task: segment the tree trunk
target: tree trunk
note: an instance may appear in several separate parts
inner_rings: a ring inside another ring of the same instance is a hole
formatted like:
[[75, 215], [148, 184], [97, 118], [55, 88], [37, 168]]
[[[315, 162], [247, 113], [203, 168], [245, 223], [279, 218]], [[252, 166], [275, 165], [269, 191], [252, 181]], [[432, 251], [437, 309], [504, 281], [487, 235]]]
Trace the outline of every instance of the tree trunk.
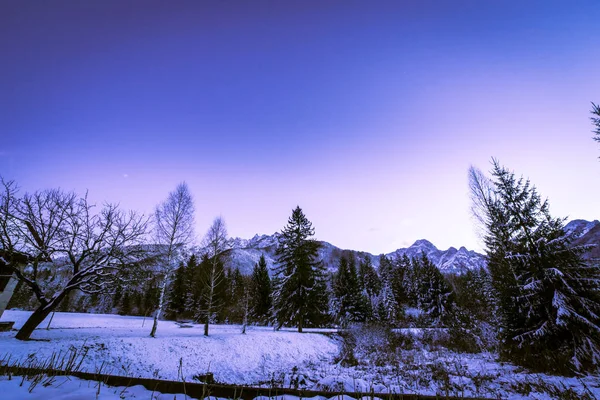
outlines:
[[151, 330], [150, 336], [154, 338], [156, 333], [158, 322], [158, 320], [161, 314], [164, 304], [164, 300], [166, 289], [168, 278], [168, 274], [166, 274], [163, 281], [161, 288], [161, 291], [159, 299], [159, 304], [154, 316], [152, 329]]
[[208, 336], [209, 334], [209, 324], [211, 316], [212, 310], [212, 294], [210, 299], [209, 302], [207, 309], [207, 313], [204, 326], [204, 336]]
[[207, 313], [204, 328], [204, 336], [209, 336], [209, 324], [212, 312], [213, 300], [216, 283], [216, 266], [214, 261], [213, 264], [211, 274], [210, 289], [207, 308]]
[[248, 314], [249, 302], [247, 292], [245, 295], [245, 301], [244, 314], [243, 321], [242, 334], [244, 334], [246, 333], [246, 329], [248, 322]]
[[49, 303], [45, 305], [41, 305], [36, 309], [17, 333], [15, 338], [21, 340], [29, 340], [31, 335], [36, 328], [41, 324], [46, 317], [58, 307], [63, 299], [67, 294], [67, 292], [61, 292], [56, 298], [52, 299]]
[[303, 320], [301, 317], [298, 324], [298, 332], [301, 333], [303, 332]]

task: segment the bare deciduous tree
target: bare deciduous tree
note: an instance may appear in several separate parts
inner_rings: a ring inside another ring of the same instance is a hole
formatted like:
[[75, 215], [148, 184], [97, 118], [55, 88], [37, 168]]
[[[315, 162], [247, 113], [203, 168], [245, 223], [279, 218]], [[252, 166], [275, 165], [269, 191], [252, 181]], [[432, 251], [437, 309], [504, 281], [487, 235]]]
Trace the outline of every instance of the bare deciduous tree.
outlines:
[[223, 252], [229, 249], [228, 236], [226, 226], [223, 218], [219, 216], [213, 222], [206, 234], [203, 241], [203, 245], [211, 261], [210, 268], [207, 274], [205, 284], [206, 308], [205, 312], [204, 335], [208, 337], [209, 331], [209, 325], [215, 305], [215, 291], [217, 287], [223, 279], [223, 270], [219, 266]]
[[[15, 338], [23, 340], [29, 339], [33, 331], [61, 302], [71, 291], [78, 290], [88, 294], [105, 292], [111, 287], [126, 266], [132, 266], [140, 262], [146, 254], [142, 242], [146, 233], [147, 219], [133, 212], [124, 212], [115, 205], [107, 204], [94, 213], [94, 205], [88, 202], [87, 196], [79, 197], [74, 193], [57, 190], [46, 190], [18, 196], [18, 188], [14, 182], [1, 180], [2, 186], [0, 196], [0, 263], [12, 271], [19, 280], [30, 288], [40, 304], [18, 332]], [[50, 272], [62, 278], [51, 282], [42, 278]]]
[[481, 170], [475, 167], [471, 166], [468, 172], [469, 186], [471, 202], [471, 212], [477, 223], [476, 228], [480, 237], [483, 237], [490, 223], [489, 218], [489, 210], [494, 200], [493, 183]]
[[171, 274], [176, 268], [182, 254], [182, 251], [194, 241], [194, 205], [192, 196], [186, 183], [179, 184], [174, 191], [170, 192], [167, 199], [156, 207], [154, 217], [156, 242], [161, 250], [162, 257], [160, 269], [163, 277], [161, 287], [158, 307], [154, 314], [154, 318], [150, 336], [155, 337], [159, 319], [165, 304], [165, 293]]
[[597, 104], [592, 103], [592, 108], [591, 112], [593, 116], [590, 118], [594, 126], [595, 127], [593, 131], [595, 136], [593, 138], [595, 141], [600, 142], [600, 105], [595, 105]]

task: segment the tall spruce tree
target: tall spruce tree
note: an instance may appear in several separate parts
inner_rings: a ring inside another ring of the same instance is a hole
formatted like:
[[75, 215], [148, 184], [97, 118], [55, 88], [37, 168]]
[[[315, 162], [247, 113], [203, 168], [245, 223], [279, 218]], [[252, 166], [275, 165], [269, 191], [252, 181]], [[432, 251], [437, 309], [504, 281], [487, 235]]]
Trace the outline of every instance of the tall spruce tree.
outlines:
[[548, 201], [543, 200], [528, 180], [515, 177], [514, 173], [501, 166], [497, 160], [493, 160], [492, 179], [488, 179], [479, 170], [470, 169], [470, 184], [475, 214], [484, 225], [489, 269], [496, 294], [501, 327], [502, 356], [515, 362], [528, 367], [565, 373], [573, 369], [579, 371], [596, 369], [600, 362], [600, 268], [587, 264], [582, 257], [585, 248], [572, 245], [571, 238], [565, 234], [563, 227], [564, 220], [554, 218], [550, 215]]
[[332, 286], [336, 319], [339, 324], [344, 327], [351, 322], [364, 322], [367, 306], [367, 301], [360, 291], [356, 266], [353, 255], [349, 254], [348, 256], [342, 256], [339, 263], [338, 270], [334, 277]]
[[298, 332], [302, 332], [303, 328], [308, 325], [318, 325], [327, 318], [327, 298], [324, 267], [321, 261], [317, 259], [320, 243], [311, 238], [314, 234], [314, 229], [311, 222], [307, 219], [300, 207], [296, 207], [281, 233], [279, 245], [277, 249], [278, 265], [275, 270], [276, 276], [274, 296], [274, 309], [278, 328], [284, 325], [294, 325], [298, 327]]
[[265, 325], [268, 325], [271, 321], [271, 311], [273, 303], [272, 298], [272, 287], [271, 280], [269, 276], [266, 261], [262, 253], [259, 261], [254, 267], [251, 279], [250, 302], [250, 316], [252, 321]]

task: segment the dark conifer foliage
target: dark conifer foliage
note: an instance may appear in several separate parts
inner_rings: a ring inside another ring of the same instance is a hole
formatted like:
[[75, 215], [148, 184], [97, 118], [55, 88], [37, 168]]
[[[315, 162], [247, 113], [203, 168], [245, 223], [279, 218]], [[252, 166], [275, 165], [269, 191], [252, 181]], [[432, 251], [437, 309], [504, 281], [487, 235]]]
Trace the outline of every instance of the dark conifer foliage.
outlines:
[[359, 262], [358, 276], [359, 288], [366, 301], [366, 311], [365, 316], [367, 321], [374, 320], [377, 295], [379, 296], [381, 289], [381, 282], [369, 256], [367, 256]]
[[221, 312], [218, 319], [220, 321], [226, 321], [232, 323], [240, 323], [244, 320], [245, 306], [245, 296], [246, 290], [249, 284], [249, 280], [247, 277], [243, 277], [238, 268], [229, 271], [226, 275], [225, 283], [227, 287], [223, 301], [224, 305], [221, 309]]
[[394, 293], [393, 284], [394, 286], [394, 267], [392, 261], [382, 254], [379, 259], [379, 270], [381, 285], [381, 291], [377, 300], [376, 313], [376, 319], [381, 322], [386, 323], [392, 323], [397, 320], [400, 311]]
[[264, 255], [261, 255], [258, 263], [254, 267], [251, 279], [250, 291], [250, 317], [252, 321], [260, 324], [267, 325], [272, 321], [271, 314], [273, 304], [271, 279], [270, 279], [266, 262]]
[[297, 326], [300, 333], [305, 326], [318, 324], [321, 320], [327, 318], [327, 298], [324, 267], [321, 262], [317, 259], [320, 243], [312, 238], [314, 231], [312, 224], [306, 217], [299, 206], [293, 212], [282, 232], [277, 252], [279, 264], [275, 271], [276, 275], [274, 297], [274, 310], [278, 326], [287, 325]]
[[444, 325], [451, 311], [454, 299], [452, 291], [444, 277], [437, 267], [433, 264], [425, 254], [421, 252], [421, 257], [412, 259], [413, 278], [418, 289], [417, 298], [417, 304], [419, 308], [423, 310], [425, 314], [434, 326], [439, 326]]
[[181, 262], [176, 271], [168, 293], [168, 301], [166, 309], [166, 317], [169, 319], [178, 319], [184, 315], [189, 294], [188, 281], [187, 282], [188, 274], [186, 266]]
[[566, 373], [569, 369], [584, 370], [595, 369], [600, 361], [600, 272], [598, 267], [586, 264], [581, 255], [586, 249], [571, 245], [571, 240], [563, 231], [563, 220], [554, 218], [550, 215], [548, 202], [543, 200], [527, 179], [519, 178], [493, 160], [492, 180], [486, 181], [478, 171], [471, 171], [471, 187], [476, 204], [482, 205], [480, 219], [484, 222], [486, 230], [485, 238], [492, 281], [497, 296], [501, 327], [502, 355], [510, 360], [532, 368], [551, 370]]
[[411, 260], [405, 253], [402, 257], [398, 257], [392, 264], [393, 266], [391, 279], [392, 289], [397, 306], [398, 311], [401, 312], [409, 303], [409, 292], [407, 287], [410, 279]]
[[333, 296], [334, 312], [337, 323], [343, 327], [347, 326], [349, 322], [362, 322], [366, 321], [367, 301], [366, 297], [361, 293], [355, 260], [353, 255], [341, 256], [337, 273], [333, 276]]

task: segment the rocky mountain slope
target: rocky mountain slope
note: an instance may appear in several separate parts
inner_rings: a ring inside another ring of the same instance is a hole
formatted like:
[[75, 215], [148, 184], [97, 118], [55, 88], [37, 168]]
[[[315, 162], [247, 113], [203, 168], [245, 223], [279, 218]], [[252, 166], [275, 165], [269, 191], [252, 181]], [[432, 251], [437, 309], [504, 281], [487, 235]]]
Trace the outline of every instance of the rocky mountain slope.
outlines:
[[[446, 250], [440, 250], [427, 240], [418, 240], [411, 247], [399, 249], [386, 255], [392, 259], [406, 254], [410, 257], [419, 256], [423, 251], [438, 267], [442, 272], [459, 273], [469, 269], [485, 266], [485, 259], [483, 255], [462, 247], [458, 250], [453, 247]], [[250, 239], [235, 238], [230, 240], [230, 249], [227, 253], [227, 265], [231, 268], [237, 268], [244, 274], [250, 274], [255, 263], [257, 263], [263, 253], [271, 271], [276, 262], [276, 251], [279, 234], [270, 235], [257, 235]], [[379, 255], [375, 255], [365, 252], [341, 249], [327, 242], [321, 241], [322, 246], [319, 252], [319, 257], [330, 272], [336, 271], [340, 258], [344, 255], [352, 255], [358, 260], [369, 257], [376, 269], [379, 265]]]
[[569, 234], [573, 235], [575, 245], [585, 245], [590, 246], [590, 250], [585, 255], [586, 258], [590, 259], [600, 259], [600, 221], [596, 220], [595, 221], [573, 220], [568, 223], [565, 227], [565, 231]]
[[[446, 250], [441, 250], [425, 239], [420, 239], [407, 248], [401, 248], [385, 255], [392, 259], [405, 255], [416, 257], [424, 252], [443, 273], [461, 273], [467, 270], [486, 266], [485, 256], [462, 246], [458, 249], [451, 247]], [[254, 264], [258, 262], [260, 257], [263, 253], [271, 272], [276, 263], [276, 257], [275, 253], [278, 245], [279, 233], [271, 235], [256, 235], [250, 239], [244, 239], [236, 238], [230, 239], [227, 265], [231, 268], [238, 268], [244, 274], [251, 274]], [[600, 221], [572, 220], [565, 227], [566, 233], [575, 237], [574, 244], [592, 246], [586, 257], [591, 258], [600, 258]], [[330, 273], [336, 271], [340, 258], [344, 255], [352, 255], [358, 260], [369, 257], [376, 269], [379, 265], [379, 256], [366, 252], [342, 249], [322, 240], [319, 256]]]

